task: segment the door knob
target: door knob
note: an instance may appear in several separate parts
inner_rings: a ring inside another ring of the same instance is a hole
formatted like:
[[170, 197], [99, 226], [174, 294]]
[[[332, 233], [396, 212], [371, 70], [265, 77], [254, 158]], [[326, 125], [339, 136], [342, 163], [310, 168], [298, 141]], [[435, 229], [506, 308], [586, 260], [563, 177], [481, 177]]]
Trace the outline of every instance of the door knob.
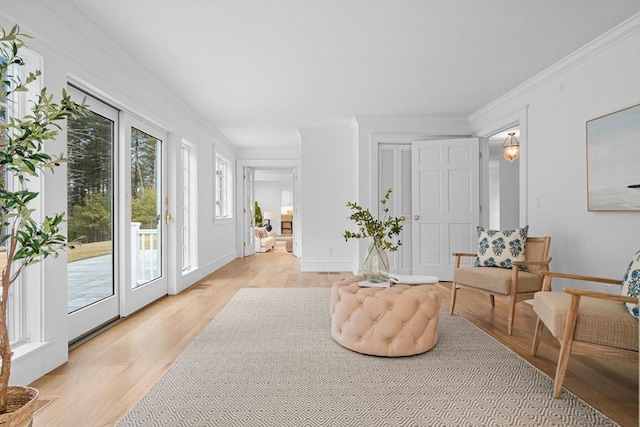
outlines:
[[419, 220], [420, 218], [420, 216], [418, 215], [414, 215], [414, 220]]
[[398, 219], [402, 222], [404, 222], [406, 220], [405, 216], [402, 216]]

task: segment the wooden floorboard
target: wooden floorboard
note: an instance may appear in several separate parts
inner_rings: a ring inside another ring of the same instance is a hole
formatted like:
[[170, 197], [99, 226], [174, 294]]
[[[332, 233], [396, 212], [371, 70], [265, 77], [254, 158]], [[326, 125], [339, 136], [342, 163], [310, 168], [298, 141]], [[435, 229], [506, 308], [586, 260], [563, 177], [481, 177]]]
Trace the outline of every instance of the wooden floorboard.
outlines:
[[[52, 400], [35, 414], [34, 427], [56, 426], [65, 427], [113, 426], [126, 414], [204, 329], [240, 288], [249, 287], [329, 287], [336, 281], [352, 275], [346, 272], [318, 273], [300, 271], [299, 260], [279, 246], [276, 251], [235, 260], [178, 295], [164, 297], [97, 336], [70, 351], [68, 362], [30, 385], [39, 388], [42, 399]], [[572, 392], [622, 426], [638, 427], [638, 366], [634, 363], [606, 360], [585, 356], [572, 356], [565, 384]], [[458, 294], [455, 314], [467, 319], [553, 378], [559, 346], [546, 330], [536, 358], [529, 355], [535, 321], [531, 307], [525, 303], [518, 303], [513, 336], [506, 334], [506, 304], [496, 297], [496, 308], [491, 309], [488, 297], [463, 288]], [[444, 306], [449, 307], [450, 283], [437, 284], [442, 296]]]

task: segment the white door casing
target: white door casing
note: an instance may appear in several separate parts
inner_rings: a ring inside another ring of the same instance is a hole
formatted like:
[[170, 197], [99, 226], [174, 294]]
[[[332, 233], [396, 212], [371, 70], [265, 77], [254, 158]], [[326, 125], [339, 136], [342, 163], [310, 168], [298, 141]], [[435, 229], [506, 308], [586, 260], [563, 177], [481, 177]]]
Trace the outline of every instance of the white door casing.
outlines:
[[477, 228], [479, 217], [479, 140], [475, 138], [420, 141], [412, 142], [412, 256], [413, 274], [436, 276], [442, 281], [451, 281], [453, 274], [452, 252], [475, 252]]

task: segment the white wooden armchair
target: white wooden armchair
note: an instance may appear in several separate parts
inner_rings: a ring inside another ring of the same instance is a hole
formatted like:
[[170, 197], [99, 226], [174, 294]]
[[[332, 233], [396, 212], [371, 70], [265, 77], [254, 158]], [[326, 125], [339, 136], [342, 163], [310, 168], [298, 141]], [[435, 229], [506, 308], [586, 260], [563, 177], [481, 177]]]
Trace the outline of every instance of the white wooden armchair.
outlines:
[[570, 288], [565, 288], [563, 292], [551, 292], [551, 284], [554, 277], [613, 285], [621, 285], [621, 280], [610, 279], [563, 273], [544, 271], [539, 273], [544, 277], [542, 291], [535, 294], [533, 308], [538, 317], [531, 352], [535, 357], [540, 343], [544, 324], [561, 345], [555, 377], [553, 393], [555, 398], [559, 398], [567, 369], [570, 354], [584, 354], [611, 357], [638, 362], [638, 320], [629, 314], [623, 302], [638, 304], [638, 298], [606, 293]]
[[[452, 286], [452, 292], [450, 314], [454, 314], [454, 310], [458, 288], [469, 288], [489, 295], [491, 306], [495, 307], [495, 296], [507, 297], [509, 304], [507, 327], [508, 334], [512, 335], [515, 311], [515, 304], [520, 301], [533, 298], [534, 293], [542, 289], [542, 279], [538, 273], [547, 269], [551, 259], [548, 255], [551, 237], [527, 237], [526, 242], [525, 261], [513, 261], [511, 269], [495, 267], [461, 267], [461, 257], [477, 257], [476, 253], [453, 253], [454, 258], [454, 276]], [[528, 272], [520, 271], [519, 265], [527, 266]]]

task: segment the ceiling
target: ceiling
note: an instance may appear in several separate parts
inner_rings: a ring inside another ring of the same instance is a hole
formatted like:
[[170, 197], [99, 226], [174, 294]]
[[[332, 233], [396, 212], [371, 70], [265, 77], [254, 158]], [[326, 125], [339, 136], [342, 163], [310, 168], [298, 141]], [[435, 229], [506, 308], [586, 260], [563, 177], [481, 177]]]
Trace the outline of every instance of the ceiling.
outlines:
[[330, 1], [300, 0], [296, 1], [134, 0], [69, 0], [73, 6], [175, 93], [182, 98], [239, 148], [299, 148], [299, 128], [347, 127], [354, 116], [468, 115], [514, 88], [639, 11], [639, 0], [518, 0]]

